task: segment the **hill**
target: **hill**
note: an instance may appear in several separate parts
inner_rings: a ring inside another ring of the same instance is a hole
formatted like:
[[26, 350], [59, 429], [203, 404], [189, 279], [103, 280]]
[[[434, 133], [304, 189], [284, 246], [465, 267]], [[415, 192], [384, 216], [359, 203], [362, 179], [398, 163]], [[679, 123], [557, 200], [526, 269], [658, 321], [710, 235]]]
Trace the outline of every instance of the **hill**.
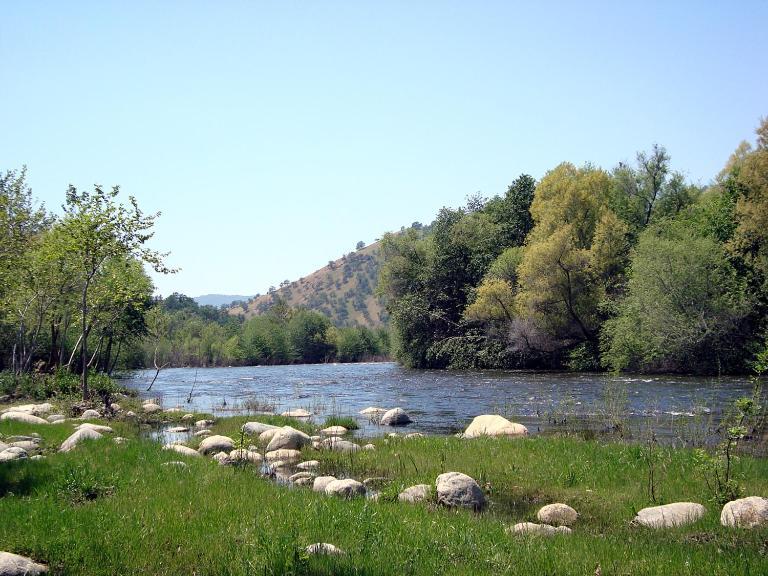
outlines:
[[193, 297], [193, 300], [202, 306], [208, 305], [216, 307], [232, 304], [234, 302], [249, 300], [253, 296], [238, 295], [210, 294]]
[[363, 326], [371, 328], [384, 324], [387, 320], [387, 315], [380, 300], [375, 294], [380, 264], [380, 242], [376, 242], [343, 256], [305, 277], [293, 282], [283, 283], [279, 288], [271, 289], [269, 294], [259, 295], [228, 310], [231, 315], [243, 314], [248, 317], [265, 313], [277, 302], [282, 301], [293, 307], [302, 307], [323, 312], [336, 326]]

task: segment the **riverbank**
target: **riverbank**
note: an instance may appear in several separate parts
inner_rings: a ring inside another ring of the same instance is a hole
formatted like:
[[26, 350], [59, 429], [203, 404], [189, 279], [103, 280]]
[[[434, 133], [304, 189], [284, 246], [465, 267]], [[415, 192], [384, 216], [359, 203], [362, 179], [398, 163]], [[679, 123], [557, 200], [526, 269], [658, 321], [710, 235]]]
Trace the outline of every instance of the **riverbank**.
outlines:
[[[374, 449], [345, 452], [303, 446], [297, 461], [317, 461], [309, 475], [369, 479], [367, 490], [377, 497], [344, 499], [314, 492], [311, 487], [279, 482], [262, 463], [221, 466], [209, 457], [184, 456], [148, 438], [159, 420], [185, 427], [211, 416], [168, 411], [132, 417], [122, 413], [117, 418], [86, 421], [111, 427], [113, 431], [62, 454], [56, 450], [83, 420], [44, 425], [0, 420], [0, 437], [40, 435], [35, 451], [44, 458], [0, 463], [0, 550], [24, 555], [48, 565], [53, 574], [518, 574], [594, 574], [598, 563], [602, 574], [756, 574], [768, 572], [768, 528], [739, 529], [720, 526], [720, 504], [715, 503], [695, 451], [660, 447], [649, 455], [641, 445], [557, 437], [464, 439], [448, 436], [368, 438]], [[479, 512], [441, 507], [434, 496], [414, 505], [399, 501], [398, 495], [404, 488], [421, 483], [434, 487], [437, 476], [446, 471], [463, 472], [476, 480], [488, 504]], [[648, 473], [651, 459], [655, 470], [654, 489], [658, 503], [689, 501], [702, 503], [707, 511], [700, 520], [681, 528], [651, 529], [631, 523], [638, 509], [654, 505], [649, 492]], [[550, 537], [509, 534], [510, 527], [523, 521], [537, 522], [539, 508], [554, 501], [570, 504], [579, 514], [570, 534]], [[318, 431], [312, 424], [277, 416], [217, 418], [207, 436], [228, 436], [236, 447], [253, 445], [261, 458], [266, 448], [255, 436], [239, 432], [247, 420], [280, 426], [288, 422], [310, 434]], [[768, 459], [743, 457], [735, 465], [744, 495], [768, 494]], [[311, 556], [305, 549], [314, 543], [332, 543], [345, 553], [338, 556]], [[197, 448], [202, 438], [190, 434], [187, 444]]]

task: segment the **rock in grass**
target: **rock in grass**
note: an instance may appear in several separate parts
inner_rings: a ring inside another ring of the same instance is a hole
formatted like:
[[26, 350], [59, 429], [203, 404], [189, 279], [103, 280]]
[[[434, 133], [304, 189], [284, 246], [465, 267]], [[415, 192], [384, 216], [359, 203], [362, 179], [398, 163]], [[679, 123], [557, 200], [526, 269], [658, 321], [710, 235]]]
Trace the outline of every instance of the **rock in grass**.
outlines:
[[111, 403], [110, 405], [110, 409], [115, 412], [119, 412], [122, 411], [122, 407], [117, 403]]
[[700, 519], [705, 514], [706, 510], [701, 504], [688, 502], [679, 502], [658, 506], [645, 508], [639, 511], [634, 519], [635, 523], [652, 528], [668, 528], [688, 525]]
[[236, 462], [249, 462], [255, 464], [260, 464], [263, 459], [262, 455], [258, 452], [244, 449], [237, 449], [230, 452], [229, 455], [230, 459]]
[[25, 459], [29, 457], [27, 451], [22, 448], [18, 447], [9, 447], [4, 450], [0, 452], [0, 462], [5, 462]]
[[232, 439], [228, 437], [220, 435], [214, 435], [206, 438], [201, 442], [198, 451], [202, 454], [206, 455], [221, 452], [229, 452], [234, 449], [234, 443]]
[[367, 451], [374, 451], [376, 448], [377, 447], [373, 444], [370, 443], [365, 445], [362, 448]]
[[245, 434], [252, 435], [259, 435], [264, 432], [268, 430], [276, 430], [280, 427], [272, 425], [259, 422], [247, 422], [242, 426], [242, 430]]
[[299, 450], [287, 449], [277, 449], [279, 450], [270, 451], [265, 454], [266, 460], [274, 462], [278, 460], [289, 461], [293, 461], [297, 460], [301, 458], [301, 453]]
[[173, 467], [182, 469], [186, 469], [189, 467], [188, 466], [185, 462], [181, 461], [170, 461], [162, 464], [162, 466], [167, 467]]
[[507, 532], [516, 535], [554, 536], [558, 534], [569, 534], [572, 532], [570, 528], [564, 526], [556, 527], [545, 524], [539, 524], [528, 522], [524, 522], [516, 524], [510, 528], [507, 528]]
[[405, 425], [411, 423], [412, 421], [408, 414], [401, 408], [397, 407], [386, 412], [382, 417], [380, 423], [383, 425], [396, 426]]
[[136, 417], [136, 413], [133, 411], [130, 411], [126, 412], [125, 416], [129, 418], [133, 418]]
[[150, 414], [158, 412], [159, 412], [163, 409], [158, 404], [150, 402], [143, 404], [142, 409], [145, 413]]
[[463, 434], [463, 438], [473, 438], [481, 436], [523, 436], [528, 434], [527, 428], [520, 424], [512, 422], [498, 415], [482, 415], [474, 418]]
[[437, 496], [437, 502], [445, 506], [470, 508], [476, 511], [482, 510], [486, 504], [486, 498], [476, 481], [467, 475], [457, 472], [448, 472], [438, 476], [436, 480]]
[[723, 508], [721, 514], [721, 524], [724, 526], [747, 528], [752, 528], [768, 524], [768, 499], [756, 496], [752, 496], [727, 502]]
[[374, 416], [386, 413], [388, 409], [377, 407], [369, 407], [364, 409], [359, 412], [361, 415]]
[[39, 449], [39, 440], [21, 440], [12, 442], [7, 446], [11, 447], [20, 448], [28, 452], [31, 452]]
[[80, 418], [83, 419], [97, 419], [101, 418], [101, 414], [96, 410], [92, 409], [87, 409], [81, 414]]
[[207, 429], [203, 429], [198, 431], [194, 433], [194, 436], [197, 437], [208, 436], [212, 434], [212, 431]]
[[279, 428], [274, 428], [266, 430], [260, 433], [258, 439], [259, 443], [264, 445], [268, 445], [272, 438], [282, 429], [278, 427]]
[[197, 451], [192, 448], [179, 444], [167, 444], [163, 446], [163, 450], [169, 450], [174, 451], [182, 455], [192, 457], [200, 457], [201, 453]]
[[336, 477], [332, 476], [322, 476], [314, 478], [313, 487], [312, 486], [313, 491], [318, 492], [325, 493], [325, 489], [327, 485], [336, 480]]
[[69, 452], [82, 442], [88, 440], [97, 440], [103, 438], [102, 434], [90, 428], [82, 428], [75, 432], [60, 445], [59, 452]]
[[199, 420], [195, 422], [195, 428], [199, 429], [203, 429], [207, 428], [211, 426], [215, 423], [213, 420], [203, 419], [205, 420]]
[[67, 418], [63, 415], [59, 414], [54, 414], [56, 415], [49, 415], [46, 419], [48, 422], [53, 423], [61, 421], [63, 421]]
[[300, 472], [291, 475], [288, 479], [290, 483], [295, 483], [299, 480], [314, 479], [314, 475], [309, 472], [304, 471]]
[[322, 448], [338, 452], [355, 452], [360, 450], [360, 446], [349, 441], [343, 440], [337, 437], [331, 437], [322, 441], [321, 446]]
[[289, 426], [285, 426], [275, 432], [266, 447], [266, 451], [270, 452], [281, 449], [286, 449], [297, 450], [307, 444], [311, 443], [310, 436]]
[[574, 508], [562, 503], [554, 503], [545, 506], [540, 509], [537, 514], [538, 520], [543, 523], [554, 526], [570, 526], [576, 522], [578, 514]]
[[333, 480], [326, 485], [324, 490], [325, 494], [337, 496], [345, 498], [352, 498], [360, 496], [365, 496], [366, 492], [365, 486], [361, 483], [352, 479], [344, 479], [340, 480]]
[[190, 421], [194, 419], [194, 414], [190, 413], [185, 413], [181, 418], [182, 421]]
[[1, 452], [8, 448], [10, 446], [2, 441], [0, 441], [0, 452]]
[[296, 468], [300, 470], [311, 470], [316, 469], [320, 465], [319, 461], [315, 460], [311, 460], [309, 461], [305, 461], [300, 463], [296, 465]]
[[342, 426], [331, 426], [321, 430], [321, 434], [328, 436], [342, 436], [348, 433], [348, 429]]
[[11, 553], [7, 552], [0, 552], [0, 576], [35, 576], [47, 572], [48, 568], [42, 564], [36, 563], [29, 558]]
[[174, 407], [164, 410], [165, 413], [180, 413], [184, 411], [181, 408], [177, 407]]
[[345, 553], [343, 551], [332, 544], [326, 543], [316, 543], [311, 545], [307, 546], [306, 553], [310, 555], [342, 555]]
[[0, 420], [5, 421], [15, 421], [30, 424], [50, 424], [47, 420], [31, 414], [23, 412], [18, 412], [10, 411], [12, 412], [7, 412], [0, 415]]
[[108, 426], [89, 423], [84, 423], [77, 426], [76, 427], [77, 430], [88, 428], [96, 431], [100, 433], [110, 433], [110, 434], [114, 432], [112, 428]]
[[228, 453], [224, 451], [213, 454], [212, 459], [218, 462], [219, 464], [224, 466], [232, 464], [233, 462]]
[[306, 418], [311, 417], [312, 414], [306, 410], [302, 409], [296, 409], [287, 411], [281, 413], [281, 416], [287, 417], [302, 418]]
[[120, 445], [124, 444], [128, 442], [128, 439], [124, 437], [115, 437], [113, 440], [115, 444]]
[[3, 413], [8, 412], [21, 412], [37, 416], [41, 416], [50, 412], [54, 409], [53, 405], [49, 403], [43, 403], [41, 404], [29, 404], [10, 407], [2, 410]]
[[431, 494], [431, 486], [426, 484], [418, 484], [405, 489], [398, 494], [398, 500], [402, 502], [415, 503], [428, 500]]
[[404, 436], [405, 439], [412, 439], [423, 438], [424, 436], [423, 434], [418, 432], [413, 432], [415, 433], [410, 433]]
[[303, 486], [310, 485], [314, 482], [314, 478], [315, 477], [312, 476], [308, 477], [296, 479], [293, 483], [297, 486]]

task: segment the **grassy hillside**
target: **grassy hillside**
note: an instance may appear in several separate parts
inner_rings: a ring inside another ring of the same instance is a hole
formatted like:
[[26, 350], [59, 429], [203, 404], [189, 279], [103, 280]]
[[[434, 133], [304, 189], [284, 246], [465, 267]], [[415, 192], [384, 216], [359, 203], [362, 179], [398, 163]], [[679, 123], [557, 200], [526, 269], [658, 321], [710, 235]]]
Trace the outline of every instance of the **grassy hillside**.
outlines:
[[380, 300], [375, 294], [375, 290], [380, 266], [380, 245], [376, 242], [331, 262], [326, 266], [299, 280], [282, 285], [269, 294], [256, 296], [241, 306], [235, 306], [230, 309], [230, 314], [244, 314], [248, 317], [265, 313], [277, 301], [282, 300], [291, 307], [303, 307], [321, 312], [329, 317], [336, 326], [354, 326], [376, 327], [386, 322], [387, 316]]

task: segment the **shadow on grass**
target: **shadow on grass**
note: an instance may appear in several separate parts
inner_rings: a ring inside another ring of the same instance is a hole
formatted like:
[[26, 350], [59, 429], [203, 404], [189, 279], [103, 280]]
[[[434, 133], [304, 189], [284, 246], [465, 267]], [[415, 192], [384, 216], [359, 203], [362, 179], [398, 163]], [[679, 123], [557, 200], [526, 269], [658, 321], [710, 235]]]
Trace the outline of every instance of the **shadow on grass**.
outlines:
[[50, 481], [50, 473], [48, 466], [35, 462], [31, 462], [24, 460], [7, 462], [0, 465], [0, 498], [10, 495], [24, 496], [33, 493], [36, 487], [43, 485]]

